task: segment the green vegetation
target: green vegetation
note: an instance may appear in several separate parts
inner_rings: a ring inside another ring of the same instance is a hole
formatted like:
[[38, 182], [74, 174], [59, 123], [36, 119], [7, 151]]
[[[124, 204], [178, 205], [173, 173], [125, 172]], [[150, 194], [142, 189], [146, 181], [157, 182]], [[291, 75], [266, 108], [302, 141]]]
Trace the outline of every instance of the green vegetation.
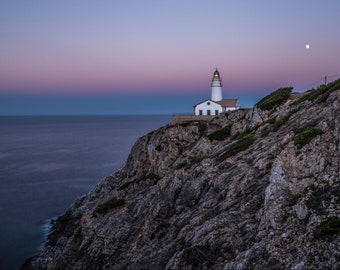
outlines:
[[271, 127], [268, 126], [266, 127], [262, 130], [261, 137], [263, 137], [263, 138], [268, 136], [269, 135], [271, 131]]
[[208, 136], [209, 140], [211, 141], [216, 140], [221, 141], [230, 136], [232, 124], [228, 124], [228, 125], [214, 132], [209, 135]]
[[203, 123], [201, 123], [200, 125], [199, 123], [198, 130], [199, 136], [200, 138], [206, 135], [207, 129], [207, 125]]
[[262, 125], [258, 123], [259, 124], [257, 124], [250, 128], [246, 128], [248, 129], [245, 131], [245, 134], [249, 134], [254, 132]]
[[280, 88], [270, 94], [262, 99], [257, 103], [254, 105], [263, 110], [270, 110], [280, 105], [286, 101], [288, 99], [293, 88], [294, 87], [283, 87], [285, 88]]
[[275, 121], [271, 128], [271, 130], [275, 132], [276, 131], [289, 120], [290, 116], [294, 113], [288, 113], [288, 114], [284, 116], [279, 118], [279, 119]]
[[340, 232], [340, 218], [336, 216], [335, 216], [328, 218], [326, 221], [322, 222], [321, 227], [321, 232], [324, 234], [335, 234]]
[[181, 123], [180, 122], [179, 126], [184, 127], [186, 127], [192, 125], [193, 121], [186, 121]]
[[300, 133], [294, 137], [294, 144], [298, 147], [296, 148], [300, 149], [305, 145], [309, 143], [312, 139], [318, 135], [320, 135], [323, 133], [321, 129], [320, 128], [312, 127]]
[[272, 125], [270, 127], [266, 127], [262, 132], [261, 136], [264, 137], [268, 136], [271, 131], [276, 131], [289, 120], [292, 115], [298, 111], [298, 109], [295, 109], [291, 111], [284, 116], [281, 117], [276, 120], [274, 119], [273, 118], [266, 121]]
[[255, 140], [255, 137], [252, 135], [246, 135], [241, 139], [231, 145], [227, 151], [221, 156], [219, 158], [220, 161], [222, 161], [229, 157], [233, 156], [240, 152], [245, 150], [252, 145]]
[[152, 180], [153, 180], [157, 181], [161, 179], [162, 178], [158, 175], [154, 173], [150, 173], [147, 177], [148, 178]]
[[259, 124], [257, 124], [252, 127], [247, 128], [243, 133], [238, 132], [234, 134], [232, 138], [233, 140], [237, 140], [242, 138], [246, 135], [253, 134], [257, 131], [256, 130], [262, 125], [258, 123]]
[[291, 104], [293, 107], [293, 105], [297, 105], [307, 100], [312, 101], [317, 99], [318, 102], [322, 102], [326, 101], [328, 97], [333, 91], [338, 90], [340, 89], [340, 79], [338, 79], [325, 85], [321, 85], [318, 89], [311, 89], [304, 95]]
[[188, 164], [187, 162], [183, 162], [179, 164], [178, 165], [176, 168], [177, 169], [181, 169], [189, 165]]
[[127, 182], [123, 184], [118, 188], [121, 190], [123, 190], [127, 188], [131, 183], [132, 182]]
[[195, 164], [199, 163], [205, 159], [209, 157], [205, 155], [202, 156], [192, 160], [191, 164]]
[[118, 207], [124, 204], [125, 202], [125, 200], [121, 198], [113, 198], [109, 200], [102, 204], [98, 205], [96, 209], [95, 210], [96, 213], [104, 214], [110, 210]]

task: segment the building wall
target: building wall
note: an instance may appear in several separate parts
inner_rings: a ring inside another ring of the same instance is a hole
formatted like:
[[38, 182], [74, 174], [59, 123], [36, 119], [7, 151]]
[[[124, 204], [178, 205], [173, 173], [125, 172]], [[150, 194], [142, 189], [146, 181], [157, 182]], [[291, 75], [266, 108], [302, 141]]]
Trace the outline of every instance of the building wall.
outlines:
[[[211, 101], [212, 100], [208, 100], [206, 101], [201, 103], [195, 106], [195, 115], [218, 115], [218, 114], [222, 113], [222, 106], [216, 103]], [[210, 114], [209, 113], [210, 110]]]

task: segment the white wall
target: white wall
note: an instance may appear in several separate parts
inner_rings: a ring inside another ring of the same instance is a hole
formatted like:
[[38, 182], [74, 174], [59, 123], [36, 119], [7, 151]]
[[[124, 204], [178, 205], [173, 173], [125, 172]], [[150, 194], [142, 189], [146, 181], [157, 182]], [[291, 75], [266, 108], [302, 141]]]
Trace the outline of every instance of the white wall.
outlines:
[[206, 101], [201, 103], [197, 105], [196, 104], [195, 111], [195, 115], [200, 115], [199, 111], [202, 110], [202, 115], [208, 115], [208, 110], [210, 110], [210, 114], [212, 115], [216, 115], [215, 111], [217, 110], [219, 115], [222, 111], [222, 106], [210, 100], [208, 100]]

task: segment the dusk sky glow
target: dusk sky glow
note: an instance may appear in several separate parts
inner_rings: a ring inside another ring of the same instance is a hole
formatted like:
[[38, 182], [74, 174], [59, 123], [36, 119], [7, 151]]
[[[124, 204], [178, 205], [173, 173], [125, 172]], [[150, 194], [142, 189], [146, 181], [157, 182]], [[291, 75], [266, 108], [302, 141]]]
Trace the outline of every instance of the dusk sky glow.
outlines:
[[[163, 113], [168, 114], [178, 111], [191, 111], [194, 104], [210, 96], [210, 81], [215, 67], [219, 69], [224, 83], [223, 94], [225, 98], [239, 98], [242, 107], [252, 106], [257, 99], [281, 86], [294, 86], [296, 91], [303, 91], [321, 84], [326, 75], [331, 81], [340, 77], [340, 37], [338, 30], [340, 23], [340, 0], [317, 1], [295, 0], [278, 1], [274, 0], [245, 1], [199, 0], [149, 0], [57, 1], [29, 0], [25, 1], [1, 0], [0, 8], [0, 115], [15, 114], [68, 114]], [[125, 98], [127, 103], [136, 104], [135, 108], [110, 107], [108, 101], [124, 103]], [[46, 110], [45, 98], [55, 105], [53, 109]], [[156, 105], [163, 102], [169, 103], [164, 107]], [[94, 103], [87, 107], [88, 102], [92, 98]]]

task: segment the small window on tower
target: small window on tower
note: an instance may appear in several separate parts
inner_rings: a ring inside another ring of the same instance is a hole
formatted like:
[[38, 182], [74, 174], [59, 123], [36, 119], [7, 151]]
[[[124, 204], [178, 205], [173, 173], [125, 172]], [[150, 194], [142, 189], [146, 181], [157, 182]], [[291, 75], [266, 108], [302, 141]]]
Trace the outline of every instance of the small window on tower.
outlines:
[[210, 105], [210, 102], [207, 102], [207, 105]]

